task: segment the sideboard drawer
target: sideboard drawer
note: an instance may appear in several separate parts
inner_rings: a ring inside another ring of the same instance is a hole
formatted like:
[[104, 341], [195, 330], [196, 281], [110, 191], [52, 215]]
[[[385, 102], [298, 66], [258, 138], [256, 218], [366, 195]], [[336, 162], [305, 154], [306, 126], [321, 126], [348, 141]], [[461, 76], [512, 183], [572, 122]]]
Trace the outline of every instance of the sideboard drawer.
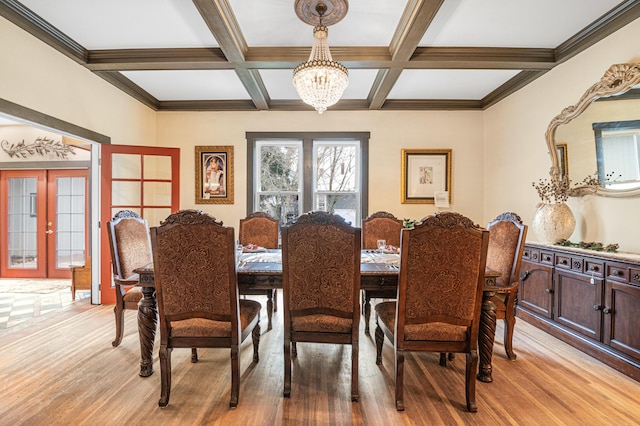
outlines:
[[640, 285], [640, 269], [638, 269], [630, 268], [630, 273], [629, 282], [636, 285]]
[[607, 265], [607, 270], [606, 275], [607, 279], [615, 280], [622, 282], [627, 282], [629, 278], [628, 269], [626, 266], [609, 263]]
[[584, 267], [584, 272], [592, 276], [597, 277], [604, 277], [604, 263], [600, 261], [590, 260], [585, 260], [584, 264], [585, 268]]
[[555, 266], [560, 268], [567, 269], [572, 269], [572, 261], [571, 256], [570, 256], [563, 254], [557, 254], [556, 257], [555, 262]]
[[554, 263], [554, 257], [553, 253], [542, 251], [540, 253], [540, 263], [542, 263], [548, 265], [553, 265]]

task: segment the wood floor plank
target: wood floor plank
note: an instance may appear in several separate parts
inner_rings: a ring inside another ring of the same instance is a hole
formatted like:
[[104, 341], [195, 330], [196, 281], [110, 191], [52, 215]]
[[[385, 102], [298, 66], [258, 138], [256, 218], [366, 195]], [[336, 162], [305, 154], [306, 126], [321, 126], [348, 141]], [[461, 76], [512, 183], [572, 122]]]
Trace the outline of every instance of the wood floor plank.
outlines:
[[[460, 355], [445, 368], [438, 366], [438, 354], [410, 353], [405, 358], [405, 412], [395, 411], [392, 346], [385, 340], [382, 366], [375, 365], [375, 339], [360, 332], [359, 383], [360, 402], [352, 403], [350, 398], [351, 350], [347, 345], [298, 344], [298, 358], [293, 362], [291, 398], [283, 398], [283, 338], [281, 312], [275, 313], [273, 329], [269, 331], [263, 326], [260, 347], [260, 363], [252, 363], [251, 339], [246, 340], [240, 349], [241, 381], [239, 407], [230, 410], [230, 358], [228, 349], [199, 349], [199, 363], [190, 363], [190, 350], [175, 349], [172, 354], [173, 377], [169, 407], [161, 409], [157, 405], [160, 393], [160, 370], [156, 348], [154, 354], [154, 374], [147, 378], [139, 377], [139, 348], [135, 312], [125, 311], [125, 333], [121, 346], [113, 349], [114, 321], [111, 306], [85, 307], [60, 316], [57, 322], [48, 321], [25, 328], [13, 335], [5, 331], [0, 337], [0, 423], [15, 425], [110, 425], [114, 424], [161, 425], [215, 424], [228, 425], [382, 425], [463, 424], [473, 425], [608, 424], [625, 425], [638, 424], [640, 417], [640, 384], [525, 322], [518, 321], [514, 338], [517, 361], [506, 359], [501, 341], [502, 331], [500, 323], [493, 358], [493, 383], [476, 382], [477, 413], [466, 413], [464, 391], [464, 356]], [[261, 323], [267, 323], [265, 311]]]

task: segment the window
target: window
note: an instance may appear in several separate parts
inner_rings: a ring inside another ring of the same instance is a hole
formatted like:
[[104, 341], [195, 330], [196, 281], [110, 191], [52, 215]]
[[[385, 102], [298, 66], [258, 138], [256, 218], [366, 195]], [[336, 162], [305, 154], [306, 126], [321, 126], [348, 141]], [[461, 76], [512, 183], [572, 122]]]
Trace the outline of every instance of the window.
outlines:
[[599, 123], [593, 123], [596, 139], [597, 167], [598, 178], [603, 186], [618, 189], [624, 189], [630, 185], [634, 187], [636, 182], [640, 181], [640, 120]]
[[270, 214], [284, 224], [305, 212], [313, 210], [331, 211], [343, 217], [354, 226], [360, 226], [361, 220], [367, 214], [368, 148], [369, 133], [350, 132], [338, 133], [247, 133], [248, 146], [247, 159], [248, 180], [249, 184], [247, 205], [248, 213], [255, 211], [263, 211]]

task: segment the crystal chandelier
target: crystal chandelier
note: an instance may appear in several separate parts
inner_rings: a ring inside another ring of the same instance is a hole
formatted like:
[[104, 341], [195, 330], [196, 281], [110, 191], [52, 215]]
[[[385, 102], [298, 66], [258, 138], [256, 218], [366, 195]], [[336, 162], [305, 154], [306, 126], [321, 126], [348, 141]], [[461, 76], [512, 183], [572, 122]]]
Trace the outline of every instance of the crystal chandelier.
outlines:
[[[301, 19], [307, 23], [311, 23], [310, 19], [314, 19], [315, 13], [305, 17], [304, 13], [310, 10], [311, 5], [315, 2], [315, 12], [317, 13], [318, 23], [314, 28], [314, 43], [308, 61], [297, 66], [293, 73], [293, 83], [301, 99], [306, 103], [312, 106], [321, 114], [329, 107], [338, 102], [348, 84], [348, 70], [340, 63], [333, 61], [327, 41], [328, 29], [323, 23], [323, 18], [328, 9], [323, 0], [316, 1], [312, 0], [297, 0], [296, 5], [296, 11]], [[331, 3], [331, 0], [325, 0], [331, 5], [332, 21], [334, 23], [343, 18], [346, 13], [347, 5], [345, 0], [338, 5]], [[306, 9], [301, 8], [306, 5]], [[301, 3], [305, 4], [299, 7]]]

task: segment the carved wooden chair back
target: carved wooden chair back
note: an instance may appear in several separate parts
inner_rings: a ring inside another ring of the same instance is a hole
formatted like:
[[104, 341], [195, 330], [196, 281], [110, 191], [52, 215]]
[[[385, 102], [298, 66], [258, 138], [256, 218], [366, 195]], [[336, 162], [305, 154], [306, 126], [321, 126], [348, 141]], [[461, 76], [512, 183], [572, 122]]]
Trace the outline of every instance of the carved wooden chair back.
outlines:
[[145, 266], [152, 262], [151, 245], [147, 222], [136, 213], [130, 210], [122, 210], [116, 214], [112, 220], [107, 223], [107, 231], [109, 242], [116, 296], [116, 303], [114, 309], [116, 328], [116, 337], [112, 343], [114, 347], [120, 344], [123, 336], [124, 318], [124, 310], [128, 309], [137, 310], [139, 301], [143, 298], [140, 287], [130, 287], [138, 283], [138, 275], [133, 271], [137, 268]]
[[358, 351], [361, 231], [347, 224], [343, 218], [334, 214], [323, 212], [312, 212], [303, 215], [282, 228], [283, 262], [284, 333], [285, 349], [285, 374], [284, 395], [289, 397], [291, 388], [291, 349], [296, 357], [296, 342], [339, 343], [352, 345], [352, 379], [351, 388], [352, 400], [358, 401]]
[[401, 260], [397, 302], [383, 302], [376, 305], [377, 322], [376, 341], [378, 354], [377, 361], [380, 365], [384, 334], [395, 344], [394, 349], [396, 357], [396, 405], [399, 411], [404, 409], [403, 388], [404, 351], [462, 352], [467, 354], [466, 392], [469, 411], [476, 411], [475, 396], [475, 377], [478, 361], [477, 346], [486, 260], [489, 237], [488, 232], [477, 226], [469, 219], [457, 213], [447, 212], [424, 218], [412, 229], [402, 229]]
[[487, 267], [490, 269], [500, 273], [500, 275], [497, 279], [497, 283], [504, 287], [509, 286], [518, 281], [519, 274], [526, 236], [527, 230], [527, 226], [523, 224], [521, 218], [516, 214], [511, 212], [507, 212], [500, 215], [488, 224], [487, 228], [490, 232], [490, 237], [487, 258]]
[[397, 218], [393, 215], [387, 212], [379, 211], [362, 220], [362, 249], [377, 249], [377, 240], [382, 239], [386, 240], [386, 245], [392, 245], [396, 247], [400, 247], [400, 237], [403, 226], [403, 221]]
[[168, 404], [170, 392], [171, 362], [171, 348], [224, 347], [231, 348], [232, 380], [231, 406], [237, 406], [239, 387], [239, 359], [238, 346], [249, 334], [253, 332], [254, 348], [254, 361], [258, 362], [259, 323], [260, 303], [250, 300], [239, 300], [238, 293], [235, 260], [234, 230], [201, 211], [185, 210], [170, 215], [160, 226], [151, 229], [154, 260], [154, 272], [160, 324], [160, 344], [161, 390], [160, 407]]
[[500, 273], [497, 283], [499, 288], [492, 300], [496, 307], [496, 319], [504, 319], [504, 347], [508, 358], [513, 360], [517, 357], [513, 350], [512, 342], [516, 319], [515, 312], [515, 301], [519, 284], [519, 277], [522, 258], [527, 232], [527, 226], [523, 224], [521, 218], [516, 214], [509, 211], [500, 215], [486, 226], [490, 233], [489, 247], [487, 258], [487, 267]]
[[253, 212], [245, 218], [240, 220], [239, 235], [240, 244], [244, 245], [253, 244], [270, 249], [278, 249], [279, 222], [268, 214], [263, 212]]

